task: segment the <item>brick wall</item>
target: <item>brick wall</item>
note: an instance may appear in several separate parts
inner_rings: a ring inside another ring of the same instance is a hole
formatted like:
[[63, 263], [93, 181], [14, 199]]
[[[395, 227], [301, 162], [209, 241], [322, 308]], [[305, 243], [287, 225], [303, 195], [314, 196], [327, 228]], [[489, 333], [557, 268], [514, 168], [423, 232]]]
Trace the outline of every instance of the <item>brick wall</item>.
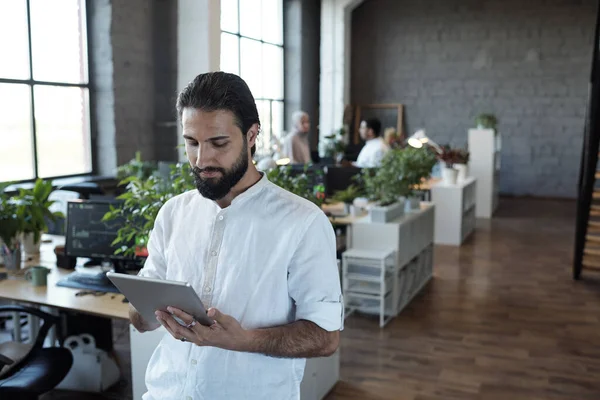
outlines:
[[498, 117], [503, 142], [500, 187], [502, 194], [559, 197], [575, 197], [587, 99], [587, 85], [589, 78], [596, 6], [593, 0], [524, 0], [369, 0], [355, 9], [352, 18], [351, 103], [374, 103], [397, 102], [405, 104], [405, 128], [408, 134], [423, 126], [435, 142], [466, 146], [468, 129], [473, 126], [474, 117], [480, 112], [492, 112]]
[[175, 161], [176, 157], [177, 132], [175, 127], [157, 123], [171, 122], [175, 120], [174, 102], [177, 92], [176, 84], [177, 72], [177, 2], [166, 0], [100, 0], [89, 2], [89, 24], [91, 65], [92, 103], [94, 118], [95, 163], [97, 171], [102, 174], [112, 174], [117, 166], [127, 162], [139, 151], [144, 159]]

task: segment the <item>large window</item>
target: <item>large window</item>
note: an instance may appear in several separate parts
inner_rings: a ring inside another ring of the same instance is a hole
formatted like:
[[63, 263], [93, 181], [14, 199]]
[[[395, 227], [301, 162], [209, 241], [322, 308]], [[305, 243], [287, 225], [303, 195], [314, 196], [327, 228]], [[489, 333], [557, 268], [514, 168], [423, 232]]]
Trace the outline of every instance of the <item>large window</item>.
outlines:
[[0, 142], [0, 182], [73, 175], [91, 172], [90, 125], [89, 119], [87, 37], [85, 11], [85, 0], [0, 0], [0, 7]]
[[269, 154], [273, 144], [273, 139], [281, 137], [283, 130], [283, 20], [282, 0], [221, 0], [221, 70], [240, 75], [247, 83], [255, 98], [262, 127], [257, 143], [257, 156]]

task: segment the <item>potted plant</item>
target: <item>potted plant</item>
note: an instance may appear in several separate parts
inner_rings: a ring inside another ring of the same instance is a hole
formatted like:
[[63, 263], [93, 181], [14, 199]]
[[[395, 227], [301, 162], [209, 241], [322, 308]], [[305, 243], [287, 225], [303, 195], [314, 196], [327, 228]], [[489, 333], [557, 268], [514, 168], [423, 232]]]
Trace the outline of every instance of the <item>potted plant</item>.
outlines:
[[468, 168], [469, 156], [470, 154], [468, 150], [464, 149], [458, 149], [455, 154], [455, 158], [453, 167], [458, 171], [457, 176], [457, 182], [464, 182], [468, 177]]
[[[323, 184], [311, 184], [312, 179], [308, 174], [309, 165], [305, 165], [303, 171], [299, 171], [293, 172], [291, 165], [281, 166], [272, 169], [267, 172], [267, 177], [269, 181], [291, 192], [312, 202], [318, 206], [321, 207], [325, 199], [325, 189]], [[320, 176], [323, 171], [317, 170], [312, 172]]]
[[32, 189], [20, 189], [18, 194], [14, 198], [18, 205], [17, 215], [22, 222], [23, 246], [25, 253], [30, 254], [37, 254], [40, 252], [41, 238], [42, 233], [48, 230], [47, 221], [50, 220], [54, 222], [59, 218], [65, 218], [61, 212], [55, 212], [51, 211], [51, 207], [55, 202], [48, 199], [53, 189], [52, 183], [41, 179], [37, 179]]
[[383, 158], [380, 167], [376, 168], [369, 168], [361, 170], [361, 179], [363, 186], [368, 198], [376, 202], [369, 210], [370, 217], [372, 222], [383, 223], [399, 217], [404, 214], [405, 202], [405, 198], [410, 192], [410, 185], [406, 179], [401, 173], [402, 156], [400, 154], [401, 150], [390, 150]]
[[491, 129], [496, 130], [497, 122], [496, 118], [493, 114], [489, 114], [483, 113], [477, 116], [475, 120], [476, 125], [478, 129]]
[[18, 204], [6, 194], [5, 190], [10, 183], [0, 184], [0, 262], [4, 263], [7, 269], [12, 270], [20, 268], [21, 262], [21, 252], [20, 235], [22, 231], [22, 221], [18, 215]]
[[396, 155], [399, 173], [408, 184], [407, 200], [406, 207], [408, 211], [412, 210], [419, 209], [420, 205], [420, 198], [417, 194], [418, 188], [422, 182], [430, 177], [432, 169], [436, 165], [437, 161], [435, 153], [428, 147], [418, 148], [408, 147], [398, 151]]
[[332, 196], [331, 200], [338, 202], [342, 202], [344, 205], [344, 214], [355, 214], [354, 209], [353, 202], [356, 198], [361, 196], [362, 192], [358, 185], [352, 184], [345, 189], [337, 192]]
[[458, 170], [454, 169], [454, 165], [457, 159], [457, 151], [449, 146], [442, 146], [442, 152], [437, 157], [443, 162], [442, 173], [442, 180], [445, 184], [450, 185], [456, 184], [458, 172]]
[[157, 167], [155, 163], [148, 161], [143, 161], [141, 158], [141, 154], [138, 150], [135, 154], [134, 158], [127, 163], [117, 167], [117, 179], [122, 180], [134, 176], [140, 179], [147, 179], [156, 171]]
[[122, 180], [119, 185], [126, 186], [125, 192], [116, 198], [123, 201], [119, 206], [111, 206], [111, 210], [103, 216], [103, 221], [110, 221], [121, 217], [125, 222], [118, 231], [117, 238], [113, 241], [113, 245], [121, 245], [114, 253], [131, 257], [138, 256], [143, 257], [147, 256], [147, 244], [158, 212], [165, 202], [176, 195], [183, 193], [194, 188], [194, 180], [188, 163], [184, 163], [171, 166], [168, 182], [156, 175], [151, 175], [146, 179], [141, 178], [137, 173]]
[[323, 156], [333, 159], [336, 163], [340, 163], [345, 153], [346, 147], [344, 140], [345, 132], [345, 128], [341, 128], [336, 132], [334, 132], [330, 135], [326, 136], [322, 146], [322, 152]]

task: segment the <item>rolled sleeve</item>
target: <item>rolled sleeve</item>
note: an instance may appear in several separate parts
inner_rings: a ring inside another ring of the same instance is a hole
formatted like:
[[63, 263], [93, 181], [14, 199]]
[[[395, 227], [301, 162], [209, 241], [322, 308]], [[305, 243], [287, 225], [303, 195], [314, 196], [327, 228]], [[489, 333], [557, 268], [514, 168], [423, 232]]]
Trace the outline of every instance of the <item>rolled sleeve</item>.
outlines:
[[306, 230], [292, 258], [288, 272], [288, 290], [296, 305], [296, 320], [308, 320], [328, 331], [343, 330], [344, 311], [339, 272], [337, 264], [335, 234], [331, 225], [324, 213], [318, 213]]

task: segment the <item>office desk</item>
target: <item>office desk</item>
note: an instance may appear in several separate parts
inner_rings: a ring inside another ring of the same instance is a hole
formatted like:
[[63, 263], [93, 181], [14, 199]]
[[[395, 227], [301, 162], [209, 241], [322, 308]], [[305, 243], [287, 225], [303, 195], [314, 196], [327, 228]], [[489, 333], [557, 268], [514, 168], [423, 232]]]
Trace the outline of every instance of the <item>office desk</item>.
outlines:
[[12, 271], [8, 271], [4, 268], [0, 268], [0, 272], [9, 272], [9, 279], [0, 281], [0, 298], [20, 302], [74, 311], [105, 317], [123, 319], [128, 319], [128, 303], [122, 303], [124, 295], [108, 293], [102, 296], [95, 296], [89, 295], [76, 297], [75, 295], [80, 289], [69, 288], [56, 286], [56, 282], [72, 272], [72, 270], [65, 270], [56, 267], [56, 258], [54, 252], [55, 246], [64, 244], [64, 237], [53, 235], [43, 235], [43, 239], [50, 239], [51, 243], [42, 243], [40, 255], [29, 261], [23, 260], [22, 267], [41, 265], [52, 269], [48, 276], [48, 284], [44, 287], [34, 287], [30, 282], [25, 280], [22, 271], [16, 276]]

